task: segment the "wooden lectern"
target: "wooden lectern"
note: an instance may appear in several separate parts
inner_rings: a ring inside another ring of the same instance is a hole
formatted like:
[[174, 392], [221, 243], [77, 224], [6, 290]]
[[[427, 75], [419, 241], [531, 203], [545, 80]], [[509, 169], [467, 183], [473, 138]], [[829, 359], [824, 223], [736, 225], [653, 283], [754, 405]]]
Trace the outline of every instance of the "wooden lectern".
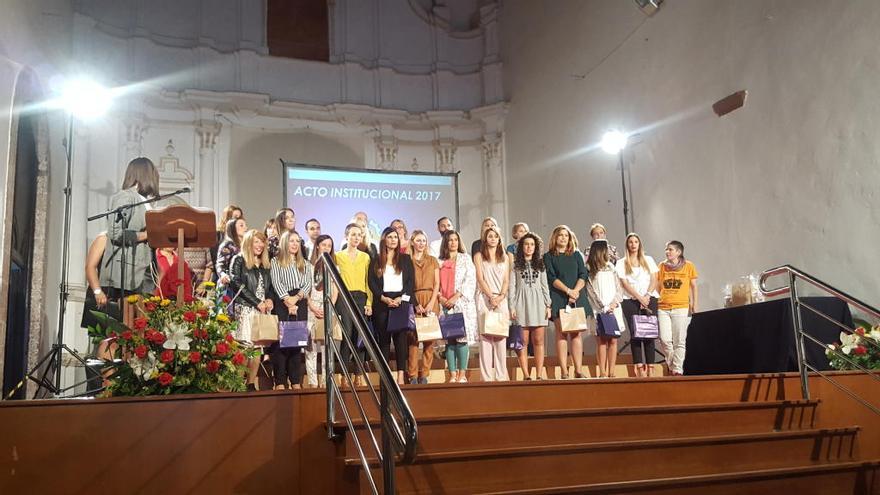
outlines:
[[[174, 205], [159, 209], [146, 211], [147, 240], [150, 247], [155, 249], [173, 247], [177, 248], [178, 264], [178, 280], [184, 280], [184, 248], [212, 248], [216, 242], [215, 215], [213, 211], [202, 208], [194, 208], [183, 205]], [[177, 305], [181, 307], [184, 303], [184, 288], [182, 284], [177, 288]]]

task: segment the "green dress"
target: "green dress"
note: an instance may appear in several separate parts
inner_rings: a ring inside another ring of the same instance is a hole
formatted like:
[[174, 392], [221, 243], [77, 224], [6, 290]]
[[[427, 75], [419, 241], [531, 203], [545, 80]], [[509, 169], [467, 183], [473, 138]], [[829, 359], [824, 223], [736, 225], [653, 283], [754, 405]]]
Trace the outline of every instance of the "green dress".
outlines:
[[[559, 313], [568, 303], [568, 296], [554, 286], [554, 281], [559, 280], [567, 287], [574, 288], [578, 279], [582, 279], [586, 283], [588, 275], [582, 256], [576, 251], [571, 254], [558, 254], [549, 252], [544, 254], [544, 262], [546, 267], [547, 277], [551, 300], [551, 319], [555, 319]], [[593, 314], [587, 300], [586, 289], [582, 288], [575, 302], [575, 307], [583, 307], [588, 317]]]

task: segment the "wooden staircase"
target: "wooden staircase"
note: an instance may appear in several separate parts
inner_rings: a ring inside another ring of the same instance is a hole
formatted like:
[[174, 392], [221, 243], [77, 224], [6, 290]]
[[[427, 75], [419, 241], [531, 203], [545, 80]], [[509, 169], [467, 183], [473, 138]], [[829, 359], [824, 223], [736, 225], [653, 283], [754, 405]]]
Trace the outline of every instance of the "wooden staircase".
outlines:
[[[717, 379], [659, 377], [648, 379], [634, 379], [455, 384], [405, 387], [405, 393], [419, 423], [419, 453], [415, 463], [396, 467], [397, 490], [401, 494], [443, 493], [447, 494], [628, 493], [848, 493], [880, 493], [880, 462], [865, 461], [860, 453], [860, 427], [833, 417], [823, 418], [823, 401], [786, 398], [784, 387], [771, 381], [755, 386], [731, 385]], [[369, 493], [352, 439], [348, 434], [339, 449], [347, 475], [360, 478], [361, 493]], [[356, 435], [368, 444], [367, 423], [357, 422]], [[372, 410], [369, 427], [379, 436], [377, 416]], [[374, 458], [370, 467], [377, 481], [383, 474]]]

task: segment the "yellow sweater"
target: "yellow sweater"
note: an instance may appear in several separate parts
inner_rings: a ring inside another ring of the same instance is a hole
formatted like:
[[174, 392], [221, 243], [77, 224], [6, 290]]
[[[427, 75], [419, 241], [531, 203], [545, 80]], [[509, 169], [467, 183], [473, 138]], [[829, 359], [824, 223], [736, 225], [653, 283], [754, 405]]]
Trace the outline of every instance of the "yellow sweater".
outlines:
[[370, 256], [359, 250], [355, 261], [351, 261], [350, 257], [347, 251], [340, 251], [335, 254], [335, 258], [337, 266], [343, 281], [349, 291], [360, 291], [366, 293], [367, 297], [367, 306], [372, 306], [372, 302], [373, 296], [368, 286], [367, 278], [370, 264]]

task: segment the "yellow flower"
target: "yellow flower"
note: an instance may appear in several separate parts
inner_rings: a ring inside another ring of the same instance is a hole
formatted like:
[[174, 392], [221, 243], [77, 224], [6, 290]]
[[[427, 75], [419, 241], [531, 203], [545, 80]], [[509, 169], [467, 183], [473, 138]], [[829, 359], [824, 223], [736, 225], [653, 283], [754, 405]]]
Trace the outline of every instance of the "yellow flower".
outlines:
[[228, 322], [230, 321], [229, 317], [225, 314], [223, 313], [221, 313], [217, 315], [216, 320], [222, 322]]
[[171, 303], [172, 302], [168, 299], [162, 299], [160, 303], [160, 306], [164, 307], [170, 305]]
[[131, 304], [133, 304], [138, 302], [140, 298], [138, 295], [131, 295], [126, 298], [126, 300]]
[[149, 301], [154, 302], [158, 302], [162, 299], [158, 296], [153, 296], [149, 298]]
[[211, 281], [202, 282], [204, 283], [202, 284], [207, 288], [212, 288], [216, 286], [217, 285], [213, 282]]

